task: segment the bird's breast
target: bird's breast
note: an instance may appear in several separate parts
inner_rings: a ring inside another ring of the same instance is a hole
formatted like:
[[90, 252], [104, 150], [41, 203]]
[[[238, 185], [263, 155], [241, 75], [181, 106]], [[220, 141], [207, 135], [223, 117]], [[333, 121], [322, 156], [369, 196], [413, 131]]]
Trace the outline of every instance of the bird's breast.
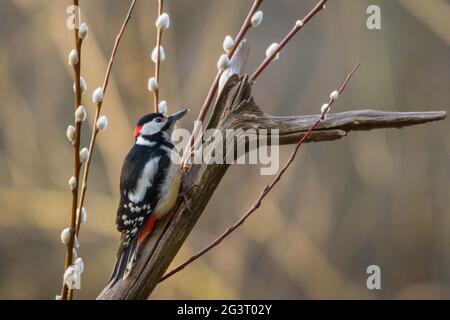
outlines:
[[161, 198], [158, 202], [153, 213], [157, 219], [161, 218], [171, 210], [174, 206], [177, 200], [179, 192], [181, 180], [180, 166], [172, 161], [166, 176], [161, 186]]

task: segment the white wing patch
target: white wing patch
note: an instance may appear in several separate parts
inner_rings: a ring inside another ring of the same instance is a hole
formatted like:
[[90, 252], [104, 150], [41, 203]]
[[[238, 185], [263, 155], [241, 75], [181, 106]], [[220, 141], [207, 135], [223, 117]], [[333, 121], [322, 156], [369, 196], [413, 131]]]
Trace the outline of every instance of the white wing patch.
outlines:
[[[158, 169], [158, 163], [161, 157], [157, 157], [150, 160], [145, 166], [136, 184], [134, 191], [128, 193], [128, 198], [131, 202], [135, 203], [139, 203], [144, 199], [147, 189], [152, 186], [153, 180]], [[135, 210], [131, 210], [132, 212]]]

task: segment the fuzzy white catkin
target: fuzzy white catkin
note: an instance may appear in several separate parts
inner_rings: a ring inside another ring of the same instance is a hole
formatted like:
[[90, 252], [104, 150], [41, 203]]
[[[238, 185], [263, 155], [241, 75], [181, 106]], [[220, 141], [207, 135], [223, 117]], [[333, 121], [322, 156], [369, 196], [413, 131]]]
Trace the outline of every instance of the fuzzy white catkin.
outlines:
[[148, 90], [151, 92], [156, 92], [158, 90], [159, 86], [157, 81], [154, 77], [150, 77], [152, 78], [149, 78], [148, 83]]
[[262, 11], [258, 11], [252, 16], [251, 21], [251, 25], [254, 27], [256, 27], [260, 25], [263, 19], [263, 13]]
[[69, 54], [68, 59], [68, 64], [72, 66], [73, 66], [77, 65], [79, 61], [79, 57], [78, 52], [74, 49], [73, 48]]
[[84, 163], [88, 160], [89, 154], [89, 150], [87, 148], [83, 148], [79, 153], [80, 162], [83, 163]]
[[67, 128], [66, 133], [67, 139], [71, 142], [73, 142], [75, 138], [75, 127], [71, 125], [70, 124]]
[[219, 71], [222, 70], [224, 70], [230, 67], [230, 61], [227, 54], [222, 54], [224, 55], [221, 55], [217, 63], [217, 67]]
[[69, 289], [80, 289], [81, 287], [80, 282], [81, 284], [81, 273], [79, 267], [75, 265], [70, 265], [66, 270], [63, 277], [65, 283]]
[[97, 120], [96, 127], [99, 131], [105, 131], [108, 125], [108, 118], [106, 116], [102, 116]]
[[[155, 47], [152, 52], [151, 56], [151, 60], [155, 63], [157, 63], [158, 59], [158, 47]], [[159, 57], [160, 61], [164, 61], [166, 58], [165, 51], [163, 46], [160, 46], [159, 55]]]
[[102, 87], [98, 87], [93, 93], [92, 96], [92, 101], [95, 103], [99, 103], [103, 102], [104, 96], [103, 88]]
[[334, 91], [330, 94], [330, 99], [334, 101], [338, 99], [339, 97], [339, 92], [336, 90]]
[[87, 38], [89, 29], [86, 23], [82, 23], [79, 28], [78, 35], [79, 38], [83, 40]]
[[86, 110], [84, 106], [79, 106], [76, 111], [75, 114], [75, 120], [78, 122], [82, 122], [86, 120], [87, 115]]
[[87, 91], [88, 87], [86, 80], [81, 76], [80, 77], [80, 84], [81, 92], [84, 93]]
[[72, 191], [76, 188], [77, 184], [77, 180], [73, 175], [69, 180], [68, 182], [70, 187]]
[[[266, 57], [272, 56], [278, 49], [279, 45], [278, 43], [273, 43], [267, 48], [266, 53]], [[279, 51], [273, 59], [273, 61], [279, 59], [280, 55]]]
[[230, 51], [233, 47], [234, 46], [234, 42], [233, 38], [229, 35], [227, 35], [224, 40], [223, 44], [223, 48], [225, 51], [226, 52]]
[[71, 231], [70, 233], [70, 228], [67, 228], [63, 229], [60, 236], [61, 240], [61, 242], [65, 245], [67, 245], [69, 243], [70, 239]]
[[303, 20], [297, 20], [295, 24], [297, 28], [303, 27], [304, 23], [303, 24]]
[[164, 100], [160, 102], [158, 106], [158, 111], [163, 114], [167, 114], [168, 112], [168, 105], [166, 101]]
[[323, 104], [321, 108], [321, 113], [328, 113], [330, 109], [329, 106], [329, 104]]
[[80, 211], [81, 210], [77, 209], [77, 220], [80, 219], [80, 222], [83, 224], [85, 224], [87, 220], [87, 213], [84, 207], [83, 207], [81, 211], [81, 217], [79, 217]]
[[81, 273], [84, 271], [84, 262], [82, 258], [80, 257], [75, 260], [74, 265], [78, 267]]
[[75, 234], [73, 246], [76, 250], [77, 249], [80, 247], [78, 239], [78, 238]]
[[[87, 90], [88, 88], [86, 80], [82, 77], [80, 77], [80, 88], [83, 95]], [[76, 86], [75, 82], [73, 86], [74, 92], [76, 92]]]
[[170, 16], [166, 13], [162, 13], [157, 19], [155, 23], [155, 26], [159, 29], [168, 29], [170, 26]]

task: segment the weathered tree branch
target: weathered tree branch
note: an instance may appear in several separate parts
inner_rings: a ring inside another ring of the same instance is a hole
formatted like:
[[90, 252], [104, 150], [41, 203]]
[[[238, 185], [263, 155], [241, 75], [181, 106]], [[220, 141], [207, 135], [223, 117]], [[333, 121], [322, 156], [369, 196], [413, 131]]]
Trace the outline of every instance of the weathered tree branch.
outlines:
[[[225, 173], [229, 165], [209, 165], [203, 164], [192, 166], [183, 178], [183, 188], [188, 195], [190, 212], [181, 201], [168, 217], [158, 222], [155, 230], [145, 244], [138, 256], [133, 272], [125, 281], [121, 281], [111, 288], [105, 288], [97, 299], [146, 299], [151, 293], [159, 282], [171, 262], [200, 217]], [[224, 87], [217, 101], [208, 127], [217, 128], [222, 131], [228, 128], [280, 129], [280, 144], [292, 144], [297, 143], [318, 117], [316, 116], [278, 117], [265, 114], [257, 105], [251, 96], [251, 83], [246, 76], [242, 77], [231, 75]], [[346, 136], [349, 131], [368, 130], [382, 128], [397, 128], [446, 119], [446, 112], [426, 112], [406, 113], [373, 111], [354, 111], [327, 115], [327, 119], [320, 124], [306, 142], [313, 142], [339, 139]]]
[[[309, 142], [323, 141], [340, 139], [344, 137], [351, 131], [365, 131], [384, 128], [400, 128], [446, 119], [446, 112], [391, 112], [372, 110], [358, 110], [333, 114], [328, 114], [326, 120], [321, 122], [310, 138]], [[254, 109], [255, 114], [248, 112], [237, 120], [237, 127], [244, 129], [254, 128], [271, 130], [272, 129], [280, 129], [280, 145], [284, 145], [293, 144], [300, 140], [311, 126], [317, 120], [317, 115], [303, 116], [279, 117], [261, 113], [257, 120], [257, 124], [252, 120], [259, 111], [255, 105]]]

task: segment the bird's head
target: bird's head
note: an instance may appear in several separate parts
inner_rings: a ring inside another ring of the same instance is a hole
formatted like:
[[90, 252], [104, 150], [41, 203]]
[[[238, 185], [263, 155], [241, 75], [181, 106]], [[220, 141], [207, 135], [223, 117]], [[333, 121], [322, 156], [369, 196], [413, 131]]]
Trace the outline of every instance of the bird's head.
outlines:
[[152, 136], [160, 136], [166, 134], [170, 136], [175, 125], [175, 123], [185, 115], [186, 115], [189, 110], [187, 108], [172, 115], [168, 116], [161, 113], [154, 113], [148, 114], [139, 119], [134, 132], [134, 136], [136, 140], [141, 137], [145, 139], [151, 139]]

